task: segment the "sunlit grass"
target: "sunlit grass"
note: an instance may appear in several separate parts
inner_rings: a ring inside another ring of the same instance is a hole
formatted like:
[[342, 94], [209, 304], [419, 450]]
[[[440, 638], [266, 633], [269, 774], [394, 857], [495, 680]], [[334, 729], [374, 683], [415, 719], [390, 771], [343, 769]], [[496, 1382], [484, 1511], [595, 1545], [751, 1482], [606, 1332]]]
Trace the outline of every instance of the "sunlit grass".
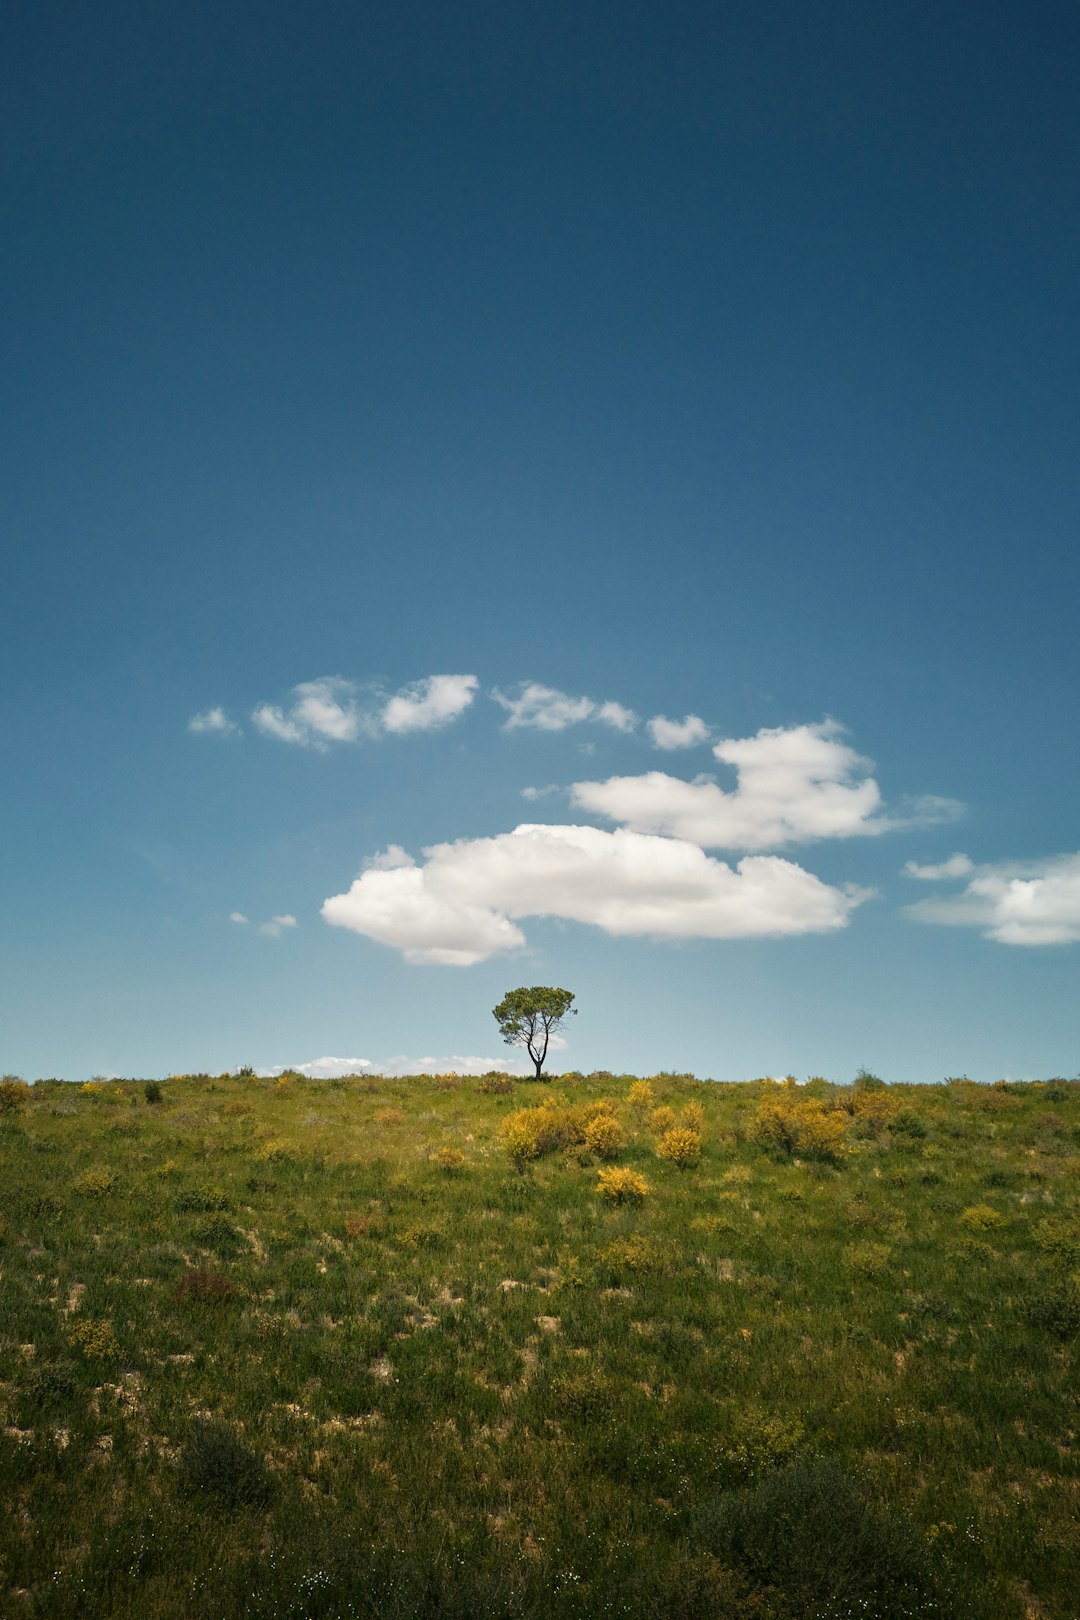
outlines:
[[[0, 1612], [49, 1616], [594, 1615], [830, 1617], [907, 1615], [1074, 1620], [1080, 1233], [1080, 1086], [799, 1087], [604, 1076], [566, 1078], [549, 1087], [453, 1077], [286, 1083], [229, 1077], [9, 1089], [0, 1116], [0, 1488]], [[865, 1537], [859, 1558], [822, 1557], [822, 1481]], [[776, 1502], [790, 1505], [789, 1543], [771, 1562], [765, 1526]]]

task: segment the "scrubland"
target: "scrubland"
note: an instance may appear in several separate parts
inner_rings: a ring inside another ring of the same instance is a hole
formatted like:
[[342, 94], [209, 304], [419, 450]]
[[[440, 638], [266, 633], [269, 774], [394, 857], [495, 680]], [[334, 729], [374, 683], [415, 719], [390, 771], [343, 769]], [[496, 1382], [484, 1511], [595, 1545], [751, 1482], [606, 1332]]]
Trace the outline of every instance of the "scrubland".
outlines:
[[450, 1076], [332, 1081], [182, 1075], [162, 1082], [0, 1084], [0, 1615], [125, 1620], [172, 1617], [650, 1616], [654, 1620], [1076, 1619], [1080, 1525], [1080, 1083], [900, 1086], [715, 1082], [596, 1074], [539, 1084]]

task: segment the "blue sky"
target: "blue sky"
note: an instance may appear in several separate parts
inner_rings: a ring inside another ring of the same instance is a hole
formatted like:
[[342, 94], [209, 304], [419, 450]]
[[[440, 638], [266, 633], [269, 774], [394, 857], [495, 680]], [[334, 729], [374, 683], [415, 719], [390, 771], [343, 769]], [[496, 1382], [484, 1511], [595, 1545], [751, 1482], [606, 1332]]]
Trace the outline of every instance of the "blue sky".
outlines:
[[331, 1055], [389, 1067], [503, 1060], [490, 1008], [513, 984], [561, 983], [579, 996], [565, 1067], [849, 1076], [862, 1064], [894, 1080], [1076, 1073], [1080, 915], [1077, 604], [1080, 569], [1077, 18], [1074, 6], [502, 5], [193, 4], [170, 9], [104, 2], [23, 9], [4, 24], [4, 632], [0, 640], [0, 1066], [34, 1077], [313, 1063]]

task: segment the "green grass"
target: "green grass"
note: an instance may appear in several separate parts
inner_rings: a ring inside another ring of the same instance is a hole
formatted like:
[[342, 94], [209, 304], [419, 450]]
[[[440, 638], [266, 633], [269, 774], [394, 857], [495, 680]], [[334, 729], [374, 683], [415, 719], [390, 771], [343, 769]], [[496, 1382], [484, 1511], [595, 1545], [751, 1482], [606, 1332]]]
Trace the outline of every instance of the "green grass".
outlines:
[[[701, 1155], [682, 1166], [659, 1156], [650, 1110], [626, 1102], [632, 1077], [604, 1075], [506, 1087], [444, 1077], [320, 1082], [194, 1077], [82, 1087], [43, 1081], [0, 1112], [0, 1616], [177, 1617], [625, 1616], [845, 1620], [937, 1615], [946, 1620], [1075, 1620], [1080, 1348], [1080, 1084], [807, 1089], [825, 1106], [800, 1133], [776, 1119], [808, 1090], [652, 1076], [657, 1106], [702, 1106]], [[499, 1126], [517, 1111], [555, 1098], [565, 1105], [551, 1150], [512, 1161]], [[612, 1101], [623, 1141], [613, 1160], [589, 1153], [582, 1105]], [[598, 1172], [614, 1164], [645, 1177], [648, 1196], [618, 1204], [597, 1195]]]

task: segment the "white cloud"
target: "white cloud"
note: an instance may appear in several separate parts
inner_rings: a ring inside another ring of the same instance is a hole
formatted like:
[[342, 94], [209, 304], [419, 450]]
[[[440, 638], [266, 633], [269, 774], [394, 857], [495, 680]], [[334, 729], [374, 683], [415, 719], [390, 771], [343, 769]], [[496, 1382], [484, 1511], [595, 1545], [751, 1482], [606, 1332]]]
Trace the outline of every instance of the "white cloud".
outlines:
[[520, 796], [529, 801], [535, 801], [560, 791], [557, 784], [548, 784], [542, 787], [528, 786], [520, 790]]
[[[429, 1056], [414, 1058], [399, 1054], [382, 1061], [354, 1058], [323, 1057], [306, 1063], [259, 1068], [255, 1071], [262, 1077], [276, 1077], [287, 1070], [315, 1079], [326, 1079], [356, 1075], [394, 1076], [420, 1074], [456, 1073], [462, 1075], [479, 1075], [495, 1070], [517, 1074], [532, 1074], [532, 1066], [523, 1060], [506, 1057], [495, 1058], [456, 1054], [441, 1057]], [[556, 1046], [554, 1036], [550, 1047]]]
[[258, 931], [267, 937], [278, 938], [285, 930], [297, 927], [297, 919], [290, 914], [282, 914], [273, 917], [269, 920], [258, 925]]
[[370, 1073], [376, 1067], [366, 1058], [341, 1058], [328, 1056], [300, 1064], [282, 1065], [256, 1069], [257, 1074], [263, 1077], [273, 1077], [281, 1074], [287, 1069], [291, 1072], [303, 1074], [311, 1078], [326, 1079], [350, 1075]]
[[411, 684], [390, 698], [360, 704], [358, 683], [339, 676], [326, 676], [294, 686], [288, 705], [258, 704], [251, 717], [258, 731], [283, 741], [324, 751], [332, 743], [353, 743], [362, 735], [374, 737], [384, 733], [396, 734], [433, 729], [456, 719], [472, 702], [479, 682], [473, 675], [434, 675]]
[[681, 721], [675, 721], [661, 715], [654, 716], [647, 723], [647, 728], [653, 744], [658, 748], [669, 751], [692, 747], [705, 742], [709, 735], [709, 728], [700, 717], [690, 714]]
[[329, 742], [350, 742], [355, 740], [364, 723], [357, 705], [355, 684], [338, 676], [327, 676], [295, 685], [292, 694], [292, 702], [287, 711], [274, 705], [262, 704], [253, 711], [252, 721], [259, 730], [280, 740], [325, 750]]
[[229, 717], [223, 707], [215, 706], [190, 718], [187, 729], [191, 732], [197, 734], [235, 735], [239, 734], [240, 728]]
[[913, 878], [924, 881], [939, 881], [966, 875], [974, 870], [974, 862], [966, 854], [956, 853], [942, 863], [921, 865], [911, 860], [905, 864], [904, 873]]
[[325, 920], [401, 950], [409, 962], [467, 966], [521, 947], [526, 940], [515, 919], [547, 916], [591, 924], [613, 935], [676, 939], [772, 937], [832, 931], [845, 925], [853, 908], [868, 896], [865, 890], [833, 888], [793, 863], [773, 856], [748, 856], [733, 869], [690, 842], [619, 829], [613, 832], [579, 826], [525, 824], [503, 835], [432, 846], [423, 866], [372, 864], [345, 893], [328, 898], [321, 909]]
[[930, 819], [953, 819], [960, 809], [952, 800], [917, 800], [910, 815], [886, 816], [877, 782], [866, 773], [871, 765], [840, 739], [843, 727], [828, 719], [820, 724], [761, 730], [751, 738], [719, 740], [712, 749], [716, 759], [735, 768], [738, 786], [729, 792], [707, 776], [688, 781], [657, 771], [599, 782], [578, 782], [572, 788], [573, 803], [637, 831], [669, 835], [704, 847], [759, 850], [827, 838], [873, 835]]
[[969, 880], [961, 894], [919, 901], [907, 908], [909, 914], [925, 922], [979, 928], [985, 937], [1006, 944], [1029, 946], [1080, 943], [1080, 852], [1042, 860], [959, 866], [968, 857], [954, 856], [940, 868], [906, 868], [913, 877], [935, 880], [953, 876], [967, 876]]
[[386, 702], [381, 714], [383, 730], [394, 733], [433, 729], [447, 724], [465, 711], [473, 701], [478, 684], [477, 676], [467, 675], [434, 675], [407, 687]]
[[606, 701], [599, 705], [595, 714], [596, 720], [622, 732], [629, 732], [637, 725], [638, 717], [634, 711], [614, 701]]
[[624, 732], [633, 729], [638, 719], [633, 711], [614, 701], [598, 702], [588, 697], [574, 697], [538, 683], [521, 683], [517, 697], [510, 697], [496, 689], [490, 696], [508, 712], [507, 729], [528, 728], [557, 732], [584, 721], [593, 720]]
[[245, 914], [235, 911], [229, 914], [229, 920], [234, 923], [242, 925], [246, 925], [250, 922]]

